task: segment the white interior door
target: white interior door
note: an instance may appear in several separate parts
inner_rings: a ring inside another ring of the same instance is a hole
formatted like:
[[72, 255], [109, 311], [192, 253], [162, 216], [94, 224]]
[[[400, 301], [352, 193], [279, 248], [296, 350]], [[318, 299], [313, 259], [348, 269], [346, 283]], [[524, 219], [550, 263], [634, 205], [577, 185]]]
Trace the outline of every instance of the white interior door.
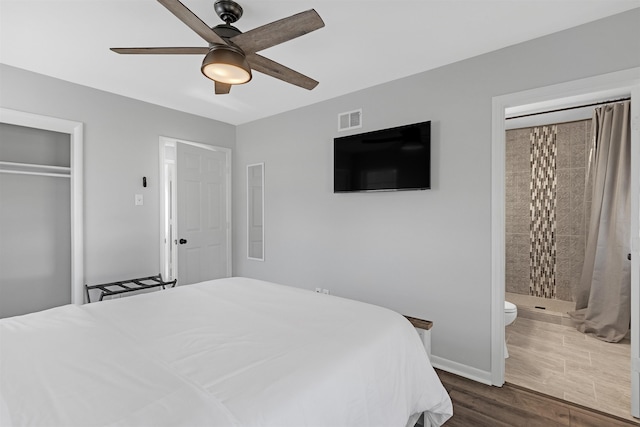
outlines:
[[183, 285], [230, 276], [230, 261], [229, 162], [229, 151], [177, 142], [177, 191], [176, 195], [177, 213], [177, 231], [174, 243], [177, 243], [178, 261], [177, 272], [178, 284]]

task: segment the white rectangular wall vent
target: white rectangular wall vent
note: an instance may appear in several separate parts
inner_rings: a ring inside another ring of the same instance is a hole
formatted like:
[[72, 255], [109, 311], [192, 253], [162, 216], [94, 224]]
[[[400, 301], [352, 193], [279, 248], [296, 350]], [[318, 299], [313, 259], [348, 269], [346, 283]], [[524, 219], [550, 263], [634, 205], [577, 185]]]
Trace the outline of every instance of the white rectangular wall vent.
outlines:
[[341, 113], [338, 116], [338, 131], [343, 131], [362, 127], [362, 108], [357, 110]]

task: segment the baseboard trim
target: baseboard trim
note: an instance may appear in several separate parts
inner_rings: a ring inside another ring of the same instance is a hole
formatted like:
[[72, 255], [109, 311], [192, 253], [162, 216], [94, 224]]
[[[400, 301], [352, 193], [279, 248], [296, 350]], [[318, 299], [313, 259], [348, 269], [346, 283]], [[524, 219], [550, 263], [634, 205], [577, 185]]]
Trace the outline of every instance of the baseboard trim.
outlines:
[[430, 359], [433, 367], [474, 381], [488, 385], [493, 385], [491, 378], [491, 372], [478, 369], [456, 362], [433, 355], [432, 354]]

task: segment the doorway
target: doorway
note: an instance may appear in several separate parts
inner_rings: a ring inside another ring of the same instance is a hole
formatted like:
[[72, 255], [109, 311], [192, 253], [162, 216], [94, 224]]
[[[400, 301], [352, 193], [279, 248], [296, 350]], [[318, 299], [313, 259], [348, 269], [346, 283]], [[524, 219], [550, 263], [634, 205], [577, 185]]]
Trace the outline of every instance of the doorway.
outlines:
[[15, 173], [27, 176], [38, 177], [51, 177], [55, 180], [64, 180], [69, 189], [68, 196], [69, 209], [68, 216], [64, 221], [70, 221], [70, 225], [67, 229], [70, 234], [70, 269], [70, 285], [67, 289], [70, 294], [70, 302], [74, 304], [84, 304], [84, 241], [83, 234], [84, 230], [83, 213], [83, 123], [4, 108], [0, 108], [0, 123], [43, 131], [48, 131], [68, 135], [69, 152], [68, 150], [68, 166], [62, 167], [41, 164], [39, 161], [25, 164], [12, 162], [3, 162], [3, 169], [8, 173]]
[[[587, 245], [588, 225], [591, 214], [591, 187], [585, 184], [589, 179], [592, 123], [595, 106], [589, 106], [583, 114], [578, 114], [580, 109], [563, 110], [565, 117], [556, 117], [560, 112], [547, 112], [519, 118], [507, 117], [506, 154], [506, 251], [505, 300], [517, 306], [517, 318], [505, 330], [509, 357], [505, 361], [505, 382], [523, 387], [625, 418], [630, 418], [630, 336], [614, 342], [605, 342], [577, 330], [576, 324], [569, 314], [575, 310]], [[607, 100], [601, 104], [620, 105], [623, 101]], [[625, 242], [629, 239], [629, 220], [627, 216]], [[531, 121], [523, 127], [518, 122], [526, 118]], [[630, 267], [626, 251], [623, 263]], [[612, 288], [607, 294], [618, 295]], [[629, 326], [628, 316], [625, 323]]]
[[[528, 113], [585, 104], [594, 100], [613, 99], [630, 96], [633, 119], [631, 143], [632, 148], [631, 163], [631, 249], [632, 253], [631, 296], [631, 325], [638, 325], [640, 317], [640, 263], [638, 259], [640, 252], [639, 210], [640, 184], [640, 131], [638, 124], [638, 111], [640, 111], [640, 81], [638, 77], [640, 69], [633, 69], [561, 84], [493, 98], [492, 153], [492, 325], [492, 383], [499, 386], [504, 383], [504, 348], [505, 248], [505, 113]], [[631, 414], [636, 417], [640, 416], [640, 335], [637, 327], [631, 330]]]
[[231, 276], [231, 151], [225, 148], [160, 136], [161, 228], [161, 256], [162, 276], [168, 280], [177, 279], [178, 286]]

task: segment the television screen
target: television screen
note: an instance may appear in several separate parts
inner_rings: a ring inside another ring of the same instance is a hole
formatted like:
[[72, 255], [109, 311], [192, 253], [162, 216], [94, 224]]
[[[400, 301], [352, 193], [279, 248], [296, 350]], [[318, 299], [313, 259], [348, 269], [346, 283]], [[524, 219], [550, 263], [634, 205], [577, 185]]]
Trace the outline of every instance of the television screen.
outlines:
[[422, 190], [430, 188], [430, 121], [349, 136], [334, 138], [334, 192], [394, 191], [399, 190]]

